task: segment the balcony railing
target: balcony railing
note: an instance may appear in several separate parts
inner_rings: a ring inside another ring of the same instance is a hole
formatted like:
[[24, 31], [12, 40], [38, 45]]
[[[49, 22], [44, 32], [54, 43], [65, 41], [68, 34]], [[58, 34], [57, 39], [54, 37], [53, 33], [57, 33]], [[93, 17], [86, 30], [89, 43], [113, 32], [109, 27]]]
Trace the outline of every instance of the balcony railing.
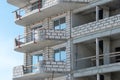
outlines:
[[102, 20], [92, 22], [82, 25], [72, 28], [72, 37], [74, 37], [86, 35], [88, 34], [88, 35], [92, 33], [101, 31], [109, 29], [116, 28], [120, 25], [120, 14], [117, 15], [103, 19], [100, 19]]
[[[102, 65], [114, 64], [114, 63], [120, 63], [120, 52], [112, 52], [112, 53], [108, 53], [108, 54], [101, 54], [99, 55], [99, 66], [102, 66]], [[86, 69], [87, 68], [95, 67], [96, 66], [96, 56], [89, 56], [89, 57], [79, 58], [75, 60], [75, 66], [77, 67], [75, 69], [81, 70], [80, 69]], [[105, 59], [108, 59], [107, 61], [109, 61], [109, 62], [104, 63], [105, 62]], [[79, 65], [79, 64], [83, 64], [83, 65]], [[84, 63], [84, 64], [83, 63]]]
[[39, 41], [51, 40], [62, 41], [66, 40], [68, 36], [67, 35], [65, 30], [60, 30], [46, 29], [37, 29], [37, 30], [30, 32], [26, 33], [28, 34], [17, 36], [19, 37], [15, 39], [15, 46], [20, 47], [20, 46], [28, 43], [31, 42], [37, 43]]
[[93, 1], [95, 0], [45, 0], [42, 2], [38, 0], [38, 3], [34, 4], [36, 5], [30, 6], [33, 4], [29, 4], [25, 6], [14, 11], [16, 16], [16, 19], [20, 19], [24, 16], [30, 12], [32, 12], [34, 10], [39, 10], [39, 13], [41, 9], [44, 9], [50, 7], [59, 3], [60, 2], [73, 2], [86, 3]]
[[58, 73], [62, 73], [60, 74], [67, 72], [69, 72], [71, 70], [67, 68], [65, 62], [60, 62], [46, 61], [41, 61], [39, 62], [38, 63], [38, 64], [27, 66], [23, 66], [23, 65], [15, 67], [14, 66], [13, 72], [13, 76], [14, 78], [21, 77], [22, 77], [27, 74], [33, 74], [31, 73], [37, 74], [38, 73], [43, 74], [47, 77], [49, 76], [44, 73], [50, 73], [51, 74], [53, 72]]

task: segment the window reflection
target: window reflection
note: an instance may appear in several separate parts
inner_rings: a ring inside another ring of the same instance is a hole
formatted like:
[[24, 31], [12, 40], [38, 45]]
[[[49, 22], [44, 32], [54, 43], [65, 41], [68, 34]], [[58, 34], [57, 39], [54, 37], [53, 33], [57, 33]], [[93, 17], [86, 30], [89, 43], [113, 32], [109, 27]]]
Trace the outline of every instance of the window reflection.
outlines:
[[54, 50], [54, 60], [57, 61], [66, 61], [66, 48], [64, 47], [56, 50]]
[[61, 18], [55, 21], [54, 22], [54, 29], [57, 30], [62, 30], [66, 29], [66, 26], [65, 17], [63, 18]]
[[[32, 63], [33, 67], [32, 68], [32, 72], [36, 72], [39, 71], [39, 67], [38, 66], [39, 64], [37, 63], [43, 60], [43, 55], [41, 54], [36, 54], [38, 55], [33, 55], [32, 58]], [[38, 64], [38, 65], [37, 65], [37, 64]]]

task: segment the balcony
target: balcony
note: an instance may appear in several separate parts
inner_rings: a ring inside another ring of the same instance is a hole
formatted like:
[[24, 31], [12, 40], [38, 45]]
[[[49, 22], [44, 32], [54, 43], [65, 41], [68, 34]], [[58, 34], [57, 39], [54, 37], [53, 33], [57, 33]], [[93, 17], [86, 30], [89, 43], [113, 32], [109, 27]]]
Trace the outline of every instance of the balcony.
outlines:
[[[37, 8], [33, 10], [32, 8], [31, 10], [31, 4], [33, 4], [32, 1], [30, 1], [31, 3], [29, 6], [28, 3], [26, 0], [20, 0], [22, 1], [17, 0], [13, 1], [15, 0], [8, 0], [9, 3], [14, 5], [18, 7], [23, 7], [15, 11], [15, 17], [16, 15], [15, 23], [19, 25], [26, 26], [26, 25], [35, 24], [35, 23], [40, 21], [41, 20], [42, 20], [47, 17], [49, 17], [53, 15], [55, 15], [59, 13], [63, 13], [67, 11], [68, 10], [70, 10], [78, 8], [83, 6], [92, 1], [94, 0], [44, 0], [44, 2], [42, 2], [42, 4], [38, 2], [37, 6], [38, 4], [38, 7]], [[39, 6], [40, 5], [42, 6]]]
[[66, 68], [66, 66], [65, 62], [60, 62], [46, 61], [40, 61], [42, 62], [38, 62], [38, 64], [29, 66], [25, 66], [21, 65], [21, 66], [14, 67], [13, 72], [13, 80], [38, 80], [43, 79], [47, 77], [53, 77], [51, 76], [56, 77], [63, 76], [64, 74], [70, 71], [70, 69]]
[[[75, 78], [79, 77], [83, 77], [95, 75], [98, 73], [100, 74], [109, 73], [113, 72], [120, 71], [120, 67], [119, 69], [120, 63], [120, 52], [114, 52], [107, 54], [103, 54], [99, 55], [99, 61], [100, 63], [98, 67], [96, 67], [96, 56], [91, 56], [83, 58], [78, 59], [75, 61], [79, 62], [80, 65], [80, 62], [84, 63], [82, 62], [87, 63], [86, 66], [83, 67], [83, 66], [80, 68], [74, 71], [74, 77], [77, 77]], [[105, 58], [109, 59], [110, 62], [108, 64], [104, 64], [104, 59], [107, 59]], [[88, 66], [87, 64], [92, 64]]]
[[100, 19], [102, 20], [92, 22], [82, 25], [72, 28], [72, 37], [76, 37], [80, 36], [81, 37], [89, 35], [97, 34], [98, 33], [102, 34], [102, 32], [109, 32], [102, 35], [106, 36], [108, 35], [112, 34], [111, 35], [116, 33], [120, 31], [114, 31], [116, 28], [118, 30], [120, 27], [120, 14], [119, 14], [117, 15], [103, 19]]
[[15, 51], [26, 53], [41, 50], [39, 49], [44, 49], [46, 47], [52, 46], [62, 43], [66, 42], [66, 41], [68, 37], [65, 30], [58, 30], [48, 29], [50, 30], [46, 29], [38, 29], [38, 30], [30, 32], [22, 36], [23, 35], [17, 36], [19, 37], [15, 39]]

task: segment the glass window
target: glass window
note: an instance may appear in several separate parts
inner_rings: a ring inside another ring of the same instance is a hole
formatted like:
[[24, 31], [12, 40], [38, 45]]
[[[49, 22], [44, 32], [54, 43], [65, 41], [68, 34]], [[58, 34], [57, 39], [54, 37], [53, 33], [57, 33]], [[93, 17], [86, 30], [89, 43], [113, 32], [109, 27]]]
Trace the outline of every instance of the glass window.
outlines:
[[34, 38], [36, 41], [38, 38], [38, 33], [37, 29], [39, 29], [43, 26], [39, 25], [41, 26], [37, 26], [31, 29], [32, 33], [31, 31], [31, 39], [33, 42]]
[[54, 50], [54, 57], [55, 61], [66, 61], [66, 48], [64, 47], [56, 50]]
[[54, 22], [54, 29], [57, 30], [61, 30], [66, 29], [66, 26], [65, 17], [63, 18], [61, 18], [55, 21]]
[[[39, 68], [37, 67], [39, 66], [36, 66], [38, 63], [38, 62], [43, 60], [43, 55], [41, 54], [36, 54], [38, 55], [33, 55], [32, 58], [32, 66], [33, 64], [32, 68], [32, 72], [37, 72]], [[35, 65], [35, 66], [34, 66], [34, 65]]]
[[38, 62], [43, 60], [43, 55], [41, 54], [35, 54], [37, 55], [33, 55], [32, 58], [32, 63], [33, 65], [38, 63]]

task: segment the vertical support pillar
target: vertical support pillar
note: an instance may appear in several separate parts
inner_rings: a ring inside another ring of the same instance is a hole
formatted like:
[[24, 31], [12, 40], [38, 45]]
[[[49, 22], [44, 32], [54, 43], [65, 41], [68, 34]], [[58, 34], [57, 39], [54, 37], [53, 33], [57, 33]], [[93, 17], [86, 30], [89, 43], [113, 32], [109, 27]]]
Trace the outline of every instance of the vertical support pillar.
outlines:
[[74, 53], [73, 48], [73, 44], [74, 46], [73, 41], [71, 34], [72, 26], [72, 11], [69, 11], [69, 21], [70, 25], [69, 23], [69, 28], [70, 32], [69, 30], [70, 34], [69, 32], [70, 38], [70, 60], [71, 64], [70, 62], [71, 66], [71, 73], [70, 77], [71, 79], [69, 80], [74, 80], [73, 72], [74, 68], [74, 56], [73, 51]]
[[[96, 39], [96, 66], [98, 70], [99, 68], [99, 41], [97, 37]], [[100, 75], [101, 74], [97, 73], [97, 80], [100, 80]]]
[[108, 38], [104, 38], [103, 41], [103, 47], [104, 59], [104, 64], [109, 64], [110, 63], [110, 59], [109, 55], [110, 51], [110, 39]]
[[99, 19], [99, 6], [96, 6], [96, 21], [100, 20]]
[[[104, 65], [107, 64], [111, 63], [110, 62], [110, 58], [109, 56], [110, 50], [110, 38], [104, 38], [103, 41], [103, 47], [104, 59]], [[104, 74], [104, 80], [111, 80], [111, 73], [106, 73], [108, 74]]]
[[74, 46], [72, 42], [72, 39], [70, 43], [71, 45], [71, 57], [70, 55], [71, 59], [71, 66], [72, 64], [71, 69], [71, 73], [72, 71], [71, 76], [71, 80], [74, 80], [73, 72], [74, 68], [74, 56], [73, 51], [74, 53], [73, 49], [73, 45]]

